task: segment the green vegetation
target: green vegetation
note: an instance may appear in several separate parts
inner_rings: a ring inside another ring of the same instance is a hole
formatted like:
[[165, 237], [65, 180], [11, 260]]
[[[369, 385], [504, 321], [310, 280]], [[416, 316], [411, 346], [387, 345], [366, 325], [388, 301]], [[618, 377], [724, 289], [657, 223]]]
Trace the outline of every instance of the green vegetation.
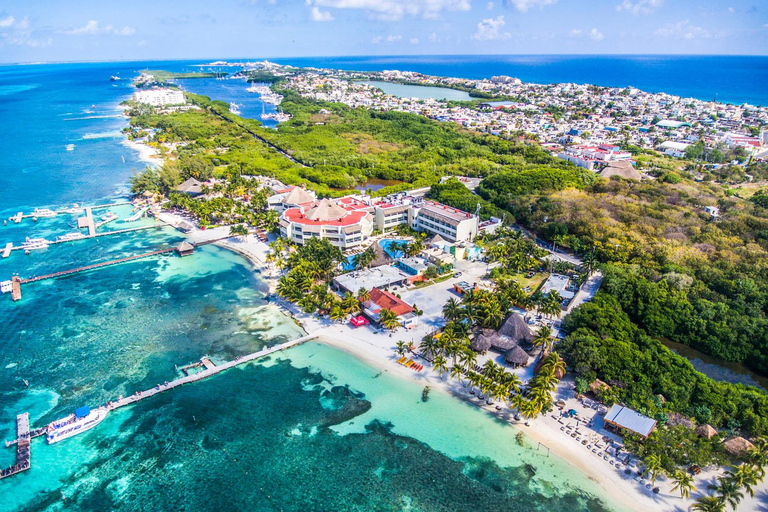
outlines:
[[658, 341], [639, 329], [622, 310], [618, 300], [607, 293], [600, 291], [592, 301], [581, 306], [566, 317], [562, 328], [570, 334], [560, 345], [561, 352], [574, 372], [589, 381], [598, 378], [610, 384], [612, 388], [601, 397], [607, 403], [621, 402], [649, 416], [663, 420], [669, 412], [677, 412], [693, 418], [698, 422], [734, 429], [741, 427], [755, 435], [768, 434], [768, 396], [755, 388], [715, 381], [694, 370], [687, 360], [671, 352]]
[[162, 70], [143, 70], [141, 73], [152, 75], [156, 80], [158, 82], [167, 82], [168, 80], [181, 79], [213, 78], [221, 75], [224, 73], [202, 72], [204, 71], [196, 72], [173, 72]]

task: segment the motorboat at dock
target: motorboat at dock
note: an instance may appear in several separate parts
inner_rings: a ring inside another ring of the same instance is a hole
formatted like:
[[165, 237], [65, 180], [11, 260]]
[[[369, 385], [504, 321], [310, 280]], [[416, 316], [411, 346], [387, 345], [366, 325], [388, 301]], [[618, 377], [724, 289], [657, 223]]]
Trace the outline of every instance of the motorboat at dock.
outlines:
[[91, 410], [90, 407], [85, 406], [76, 409], [74, 413], [50, 423], [47, 428], [46, 437], [48, 444], [52, 444], [86, 431], [94, 427], [104, 420], [108, 412], [106, 408], [101, 407], [95, 410]]

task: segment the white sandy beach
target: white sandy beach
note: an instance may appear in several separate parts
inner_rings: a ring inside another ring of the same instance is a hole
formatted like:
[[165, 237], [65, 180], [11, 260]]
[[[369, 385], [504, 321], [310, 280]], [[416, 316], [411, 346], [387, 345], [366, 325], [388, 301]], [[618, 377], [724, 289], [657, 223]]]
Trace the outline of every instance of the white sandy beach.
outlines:
[[[690, 510], [690, 505], [724, 471], [711, 469], [703, 471], [696, 479], [697, 491], [692, 492], [691, 499], [685, 500], [670, 491], [672, 483], [660, 476], [655, 484], [662, 490], [658, 495], [636, 481], [636, 467], [631, 475], [625, 475], [625, 466], [617, 467], [592, 452], [562, 429], [565, 424], [558, 422], [556, 411], [532, 420], [529, 427], [515, 420], [508, 407], [498, 411], [473, 395], [456, 380], [445, 375], [441, 378], [428, 363], [412, 354], [407, 355], [425, 367], [420, 373], [395, 363], [398, 358], [395, 352], [396, 342], [401, 341], [418, 345], [422, 337], [442, 323], [441, 309], [443, 296], [450, 296], [453, 282], [467, 278], [463, 277], [434, 285], [442, 289], [429, 291], [435, 297], [434, 304], [419, 304], [425, 311], [419, 325], [411, 330], [399, 329], [393, 333], [383, 332], [376, 334], [370, 324], [356, 329], [348, 323], [332, 323], [328, 319], [306, 314], [290, 303], [279, 301], [281, 308], [298, 322], [307, 333], [319, 334], [318, 341], [353, 355], [371, 366], [402, 378], [415, 380], [420, 384], [464, 400], [508, 422], [526, 434], [532, 444], [540, 443], [599, 485], [610, 505], [618, 510], [683, 512]], [[246, 257], [269, 282], [271, 292], [276, 287], [276, 271], [265, 264], [268, 246], [251, 235], [247, 239], [231, 238], [215, 243]], [[595, 429], [603, 423], [596, 411], [584, 407], [574, 397], [571, 380], [566, 377], [556, 392], [556, 399], [565, 399], [567, 409], [576, 409], [582, 417], [596, 416]], [[768, 485], [764, 482], [757, 490], [755, 498], [746, 497], [739, 507], [738, 511], [764, 511]], [[190, 241], [202, 241], [228, 236], [229, 227], [195, 231], [188, 233]], [[157, 217], [174, 227], [183, 219], [178, 215], [168, 212], [160, 212]], [[531, 364], [529, 367], [516, 370], [524, 380], [531, 377]], [[407, 300], [406, 294], [422, 295], [424, 289], [404, 291], [403, 298]], [[596, 430], [593, 435], [605, 435], [606, 431]], [[580, 426], [582, 433], [588, 434], [586, 427]]]
[[161, 166], [163, 162], [158, 150], [146, 144], [128, 139], [124, 139], [123, 144], [133, 150], [138, 151], [138, 160], [153, 167], [157, 167]]

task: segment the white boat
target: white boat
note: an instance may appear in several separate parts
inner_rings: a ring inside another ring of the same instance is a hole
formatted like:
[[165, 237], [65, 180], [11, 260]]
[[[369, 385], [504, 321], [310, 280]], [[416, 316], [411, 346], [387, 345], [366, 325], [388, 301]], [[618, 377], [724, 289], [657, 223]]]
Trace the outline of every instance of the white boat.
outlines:
[[275, 112], [277, 113], [263, 114], [259, 117], [264, 120], [274, 120], [279, 123], [287, 121], [291, 119], [291, 115], [279, 112]]
[[41, 209], [35, 208], [33, 214], [34, 216], [39, 217], [54, 217], [57, 213], [47, 208], [43, 208]]
[[50, 242], [43, 238], [31, 238], [27, 237], [25, 242], [22, 244], [22, 248], [26, 251], [43, 249], [47, 248]]
[[85, 237], [86, 236], [79, 232], [73, 232], [58, 237], [57, 240], [59, 242], [65, 242], [77, 240], [85, 238]]
[[52, 422], [48, 425], [46, 437], [48, 444], [52, 444], [86, 431], [98, 425], [106, 416], [108, 412], [107, 409], [101, 408], [93, 410], [86, 406], [76, 409], [74, 413], [64, 418]]
[[236, 103], [232, 102], [231, 101], [229, 108], [230, 112], [236, 115], [239, 115], [241, 112], [238, 105]]
[[70, 144], [66, 145], [66, 151], [73, 151], [75, 148], [75, 144]]

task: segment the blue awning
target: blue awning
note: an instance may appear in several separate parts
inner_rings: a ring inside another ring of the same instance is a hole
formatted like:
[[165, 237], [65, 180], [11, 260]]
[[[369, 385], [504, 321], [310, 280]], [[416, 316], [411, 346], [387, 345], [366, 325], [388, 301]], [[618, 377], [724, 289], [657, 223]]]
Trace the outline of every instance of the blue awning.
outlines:
[[90, 407], [86, 406], [82, 406], [84, 407], [80, 407], [75, 410], [75, 417], [80, 418], [88, 416], [91, 412]]

